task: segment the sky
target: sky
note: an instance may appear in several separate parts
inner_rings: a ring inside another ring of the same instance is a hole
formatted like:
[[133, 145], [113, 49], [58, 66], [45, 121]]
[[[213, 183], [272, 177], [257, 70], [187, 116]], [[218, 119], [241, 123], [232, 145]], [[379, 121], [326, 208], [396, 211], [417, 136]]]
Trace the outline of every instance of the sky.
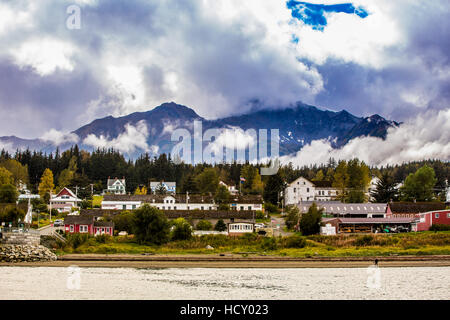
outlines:
[[[193, 108], [199, 115], [210, 119], [248, 112], [256, 106], [252, 101], [258, 100], [258, 108], [283, 108], [297, 101], [336, 111], [344, 109], [358, 116], [380, 115], [388, 119], [407, 123], [410, 127], [447, 117], [450, 104], [450, 7], [448, 0], [356, 0], [352, 2], [313, 0], [308, 2], [279, 0], [133, 0], [121, 1], [91, 0], [42, 0], [38, 1], [0, 0], [0, 136], [14, 135], [25, 138], [67, 139], [67, 133], [95, 119], [110, 115], [121, 116], [137, 111], [146, 111], [165, 102], [173, 101]], [[68, 28], [67, 22], [75, 12], [67, 9], [75, 4], [79, 9], [80, 29]], [[439, 147], [449, 147], [444, 121]], [[421, 141], [422, 146], [437, 141], [431, 141]]]

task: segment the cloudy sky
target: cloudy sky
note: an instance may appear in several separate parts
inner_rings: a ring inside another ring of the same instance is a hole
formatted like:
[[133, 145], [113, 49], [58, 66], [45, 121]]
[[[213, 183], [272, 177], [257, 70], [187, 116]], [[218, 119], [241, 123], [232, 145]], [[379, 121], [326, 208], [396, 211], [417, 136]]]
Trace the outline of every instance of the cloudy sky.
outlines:
[[[350, 3], [324, 0], [311, 0], [307, 3], [289, 0], [157, 0], [153, 1], [59, 0], [0, 0], [0, 135], [15, 135], [25, 138], [43, 137], [73, 130], [97, 118], [109, 115], [117, 116], [150, 109], [164, 102], [172, 101], [192, 107], [203, 117], [214, 118], [245, 112], [252, 108], [250, 101], [259, 100], [264, 107], [279, 108], [299, 100], [332, 111], [345, 109], [358, 116], [379, 114], [389, 119], [411, 123], [430, 117], [450, 117], [447, 111], [450, 106], [450, 5], [448, 0], [356, 0]], [[81, 29], [69, 29], [66, 22], [73, 12], [67, 9], [71, 4], [80, 7]]]

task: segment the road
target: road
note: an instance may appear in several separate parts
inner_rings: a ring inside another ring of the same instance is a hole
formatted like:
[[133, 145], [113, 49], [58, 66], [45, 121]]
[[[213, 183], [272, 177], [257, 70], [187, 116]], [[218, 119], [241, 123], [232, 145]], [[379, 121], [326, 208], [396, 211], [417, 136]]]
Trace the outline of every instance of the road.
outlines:
[[54, 227], [50, 225], [43, 227], [37, 230], [39, 231], [41, 236], [44, 235], [52, 235], [54, 231], [59, 230], [64, 230], [64, 227]]

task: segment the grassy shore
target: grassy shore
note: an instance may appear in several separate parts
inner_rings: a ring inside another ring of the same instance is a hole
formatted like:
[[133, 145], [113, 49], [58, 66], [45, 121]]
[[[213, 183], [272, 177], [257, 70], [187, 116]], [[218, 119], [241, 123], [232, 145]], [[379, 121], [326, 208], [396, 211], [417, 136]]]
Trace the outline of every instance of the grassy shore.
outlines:
[[[81, 241], [69, 241], [68, 245], [56, 248], [57, 255], [74, 254], [129, 254], [140, 255], [144, 254], [159, 255], [208, 255], [231, 254], [245, 257], [266, 255], [282, 257], [304, 258], [319, 257], [360, 257], [391, 256], [415, 256], [450, 255], [450, 232], [423, 232], [423, 233], [363, 235], [311, 236], [307, 237], [267, 238], [252, 236], [233, 238], [222, 236], [203, 236], [184, 241], [173, 241], [160, 246], [140, 244], [135, 243], [132, 238], [126, 237], [107, 238], [109, 237], [91, 238]], [[206, 249], [209, 245], [214, 249]]]

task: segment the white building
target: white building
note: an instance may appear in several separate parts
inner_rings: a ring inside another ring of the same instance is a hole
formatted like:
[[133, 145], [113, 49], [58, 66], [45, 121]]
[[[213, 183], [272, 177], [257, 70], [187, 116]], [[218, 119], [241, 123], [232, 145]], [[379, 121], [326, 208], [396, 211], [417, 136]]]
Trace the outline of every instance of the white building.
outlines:
[[221, 182], [220, 180], [219, 185], [222, 185], [226, 187], [230, 194], [235, 195], [237, 195], [239, 192], [239, 190], [237, 190], [236, 186], [232, 185], [228, 185], [222, 181]]
[[169, 193], [176, 193], [176, 182], [167, 182], [161, 181], [163, 182], [150, 182], [150, 188], [152, 193], [155, 194], [159, 187], [160, 189], [161, 187], [161, 186]]
[[119, 178], [112, 179], [108, 178], [107, 183], [107, 188], [106, 192], [108, 193], [115, 194], [126, 194], [126, 182], [124, 178], [122, 179], [117, 179]]
[[338, 190], [335, 188], [333, 188], [331, 182], [325, 181], [316, 181], [312, 182], [302, 176], [287, 186], [284, 193], [285, 195], [285, 205], [296, 205], [301, 202], [308, 201], [331, 201], [335, 200], [338, 194]]
[[78, 205], [82, 200], [77, 197], [71, 190], [67, 188], [63, 188], [59, 193], [51, 198], [50, 201], [51, 208], [54, 209], [58, 210], [60, 212], [71, 212], [72, 207], [77, 207]]
[[[144, 204], [148, 204], [162, 210], [217, 210], [219, 205], [215, 203], [213, 196], [191, 195], [183, 195], [180, 194], [176, 195], [105, 195], [102, 204], [102, 209], [107, 210], [132, 210], [137, 209]], [[231, 210], [252, 210], [250, 211], [262, 210], [262, 199], [258, 196], [241, 196], [230, 199], [230, 206]]]

